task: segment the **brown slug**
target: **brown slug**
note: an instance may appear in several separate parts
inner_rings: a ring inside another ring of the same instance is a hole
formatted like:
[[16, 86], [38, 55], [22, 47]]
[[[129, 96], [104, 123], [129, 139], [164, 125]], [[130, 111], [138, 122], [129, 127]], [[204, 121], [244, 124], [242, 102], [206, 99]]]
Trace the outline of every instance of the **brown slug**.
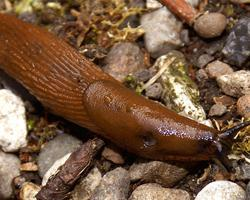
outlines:
[[85, 58], [65, 42], [43, 29], [23, 22], [10, 15], [0, 14], [0, 68], [24, 85], [49, 111], [79, 125], [87, 128], [130, 152], [134, 153], [140, 156], [153, 159], [164, 160], [207, 160], [217, 156], [221, 151], [221, 146], [220, 142], [221, 138], [228, 137], [234, 132], [249, 124], [247, 123], [241, 124], [223, 133], [177, 114], [164, 106], [138, 95], [121, 84]]

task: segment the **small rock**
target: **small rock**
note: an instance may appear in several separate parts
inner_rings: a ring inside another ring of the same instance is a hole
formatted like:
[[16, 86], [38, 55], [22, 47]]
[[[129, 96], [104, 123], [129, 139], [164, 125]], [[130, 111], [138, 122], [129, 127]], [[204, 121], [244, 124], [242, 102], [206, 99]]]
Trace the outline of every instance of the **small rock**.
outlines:
[[194, 24], [194, 28], [195, 30], [201, 37], [206, 38], [213, 38], [221, 35], [224, 30], [225, 29], [227, 24], [227, 20], [225, 16], [223, 14], [219, 13], [208, 13], [199, 17], [196, 20]]
[[123, 82], [125, 78], [128, 74], [132, 74], [141, 69], [145, 69], [144, 60], [144, 55], [140, 49], [136, 44], [127, 42], [122, 42], [114, 45], [111, 49], [104, 61], [105, 65], [103, 68], [104, 71], [112, 76], [119, 81]]
[[20, 170], [23, 171], [38, 171], [38, 167], [36, 163], [34, 162], [28, 162], [26, 163], [22, 163], [20, 167]]
[[124, 160], [122, 156], [120, 155], [122, 154], [120, 154], [112, 149], [111, 149], [107, 147], [106, 146], [102, 152], [102, 156], [107, 160], [111, 161], [116, 164], [124, 164], [125, 161]]
[[250, 95], [245, 95], [241, 97], [240, 97], [237, 102], [237, 110], [238, 114], [245, 118], [249, 118], [250, 116]]
[[196, 200], [245, 200], [245, 195], [246, 197], [245, 191], [238, 185], [232, 182], [228, 181], [214, 181], [203, 188], [198, 194], [195, 199]]
[[154, 184], [150, 183], [148, 184], [144, 184], [137, 187], [132, 193], [129, 199], [130, 200], [173, 200], [189, 200], [191, 199], [189, 194], [186, 191], [178, 189], [174, 189], [164, 188], [157, 184]]
[[247, 185], [246, 192], [246, 200], [249, 200], [250, 198], [250, 180]]
[[145, 89], [145, 95], [150, 98], [155, 99], [159, 99], [161, 96], [163, 88], [161, 84], [159, 83], [155, 83], [151, 85]]
[[2, 147], [2, 150], [6, 152], [12, 152], [16, 151], [22, 147], [26, 146], [27, 142], [26, 140], [27, 132], [26, 124], [25, 109], [24, 104], [20, 98], [15, 95], [10, 91], [5, 89], [1, 89], [0, 92], [0, 143], [0, 147]]
[[181, 46], [182, 44], [181, 40], [180, 39], [180, 32], [182, 28], [182, 24], [166, 7], [162, 7], [162, 8], [156, 10], [150, 13], [144, 14], [141, 18], [141, 25], [145, 32], [144, 38], [145, 42], [145, 45], [148, 51], [151, 55], [152, 57], [156, 58], [168, 52]]
[[157, 183], [166, 187], [170, 187], [172, 186], [187, 175], [188, 171], [186, 169], [160, 161], [149, 161], [151, 162], [134, 164], [129, 169], [130, 178], [132, 182], [141, 180], [141, 181]]
[[199, 69], [196, 73], [196, 79], [200, 82], [202, 82], [208, 79], [208, 75], [205, 69]]
[[233, 73], [233, 69], [227, 64], [217, 60], [213, 62], [208, 64], [206, 68], [206, 70], [210, 78], [216, 78], [220, 76]]
[[42, 178], [47, 171], [51, 166], [52, 166], [55, 161], [61, 158], [65, 155], [74, 151], [78, 148], [79, 148], [82, 143], [81, 141], [74, 137], [70, 135], [66, 134], [60, 134], [52, 140], [45, 144], [40, 153], [38, 157], [38, 160], [39, 174]]
[[222, 52], [229, 62], [236, 65], [240, 67], [249, 59], [250, 53], [250, 20], [249, 16], [244, 18], [240, 19], [232, 30], [227, 39], [224, 47]]
[[180, 37], [181, 41], [185, 44], [189, 44], [190, 40], [189, 34], [189, 30], [187, 29], [182, 29], [180, 33]]
[[89, 172], [87, 176], [80, 181], [81, 182], [77, 184], [74, 189], [71, 193], [71, 200], [89, 200], [93, 192], [100, 183], [102, 176], [100, 171], [95, 167]]
[[28, 182], [24, 183], [20, 191], [20, 199], [23, 200], [36, 200], [37, 198], [35, 197], [36, 195], [41, 189], [39, 186], [31, 182]]
[[152, 72], [151, 74], [150, 70], [146, 69], [141, 70], [137, 71], [134, 75], [137, 81], [141, 82], [145, 82], [149, 80], [152, 76]]
[[217, 83], [224, 93], [230, 96], [236, 97], [240, 97], [247, 94], [250, 94], [250, 71], [240, 70], [241, 71], [237, 71], [231, 74], [223, 75], [217, 78]]
[[20, 165], [20, 161], [16, 156], [12, 154], [8, 154], [0, 151], [0, 199], [5, 199], [10, 198], [13, 194], [12, 186], [12, 182], [15, 177], [20, 175], [20, 169], [19, 171]]
[[237, 101], [233, 98], [226, 95], [221, 95], [223, 96], [215, 97], [213, 99], [216, 104], [221, 104], [225, 106], [231, 106], [235, 104], [236, 102]]
[[249, 180], [250, 178], [250, 164], [245, 162], [242, 163], [236, 167], [235, 168], [236, 173], [235, 174], [237, 179], [240, 180]]
[[59, 168], [60, 167], [64, 164], [69, 157], [70, 157], [71, 153], [69, 153], [65, 155], [61, 158], [55, 161], [52, 166], [48, 169], [43, 177], [42, 182], [42, 186], [45, 186], [50, 177], [56, 173]]
[[129, 175], [128, 171], [120, 167], [117, 168], [105, 174], [102, 179], [99, 185], [95, 190], [91, 198], [91, 200], [109, 200], [113, 199], [126, 200], [128, 197], [129, 188], [130, 182]]
[[210, 108], [209, 115], [210, 116], [221, 116], [227, 112], [227, 107], [225, 105], [219, 104], [215, 104]]
[[197, 61], [197, 65], [199, 68], [203, 68], [204, 67], [210, 62], [214, 60], [214, 57], [208, 54], [203, 54], [200, 56], [199, 57]]
[[146, 7], [149, 9], [157, 9], [162, 7], [163, 5], [159, 2], [156, 0], [147, 0], [146, 3]]

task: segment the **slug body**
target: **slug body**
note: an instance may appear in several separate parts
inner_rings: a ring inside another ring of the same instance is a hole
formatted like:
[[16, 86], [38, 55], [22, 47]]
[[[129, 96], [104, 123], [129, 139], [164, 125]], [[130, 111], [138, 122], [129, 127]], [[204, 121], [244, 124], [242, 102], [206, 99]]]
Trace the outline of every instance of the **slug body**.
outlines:
[[219, 132], [216, 130], [179, 115], [159, 104], [136, 94], [128, 89], [98, 68], [66, 43], [41, 28], [25, 23], [9, 15], [0, 14], [0, 67], [10, 75], [24, 85], [51, 112], [88, 129], [110, 140], [119, 146], [131, 152], [143, 157], [162, 160], [207, 160], [215, 156], [219, 152], [218, 137]]

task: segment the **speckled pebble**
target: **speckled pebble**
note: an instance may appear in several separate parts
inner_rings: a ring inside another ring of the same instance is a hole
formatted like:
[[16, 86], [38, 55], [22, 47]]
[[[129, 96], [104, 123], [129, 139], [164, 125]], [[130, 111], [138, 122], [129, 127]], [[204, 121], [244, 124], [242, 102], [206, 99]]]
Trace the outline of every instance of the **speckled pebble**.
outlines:
[[206, 66], [207, 75], [208, 74], [210, 78], [216, 78], [220, 76], [233, 73], [233, 70], [229, 65], [218, 60], [215, 61], [210, 63]]
[[71, 199], [69, 200], [89, 200], [93, 192], [100, 183], [102, 177], [101, 173], [98, 168], [95, 167], [88, 173], [86, 177], [85, 177], [78, 183], [77, 184], [74, 189], [71, 193]]
[[219, 13], [207, 13], [201, 16], [195, 21], [194, 26], [195, 31], [202, 37], [207, 38], [213, 38], [221, 35], [224, 30], [225, 29], [227, 24], [227, 20], [225, 16], [223, 14]]
[[188, 172], [187, 170], [181, 167], [179, 167], [175, 165], [169, 164], [165, 162], [157, 161], [149, 161], [151, 162], [141, 163], [136, 163], [131, 166], [129, 170], [130, 177], [132, 182], [137, 181], [142, 181], [156, 183], [160, 184], [163, 186], [168, 187], [172, 186], [186, 176]]
[[200, 82], [204, 81], [208, 79], [208, 75], [205, 69], [199, 69], [196, 73], [196, 79]]
[[242, 70], [238, 71], [237, 71], [231, 74], [223, 75], [217, 78], [217, 82], [219, 86], [225, 94], [235, 97], [240, 97], [244, 95], [249, 94], [250, 96], [250, 71]]
[[148, 184], [144, 184], [137, 187], [132, 193], [129, 199], [130, 200], [189, 200], [191, 199], [189, 194], [186, 191], [178, 189], [174, 189], [164, 188], [157, 184], [154, 184], [150, 183]]
[[213, 182], [204, 187], [198, 194], [195, 199], [196, 200], [245, 200], [246, 194], [244, 190], [238, 185], [232, 182], [228, 181], [217, 181]]
[[70, 135], [66, 134], [60, 134], [46, 144], [44, 146], [40, 152], [38, 158], [39, 174], [42, 178], [43, 177], [49, 168], [53, 165], [55, 161], [61, 158], [65, 155], [72, 152], [78, 148], [79, 148], [82, 143], [80, 140]]
[[0, 92], [0, 143], [0, 147], [3, 151], [8, 152], [12, 152], [16, 151], [22, 147], [26, 146], [27, 140], [26, 142], [27, 131], [26, 122], [25, 109], [24, 104], [21, 99], [14, 94], [9, 90], [3, 89], [1, 89]]
[[15, 155], [7, 153], [0, 151], [0, 199], [5, 199], [9, 198], [13, 195], [12, 184], [13, 178], [14, 178], [20, 175], [20, 169], [19, 171], [20, 165], [20, 160]]
[[125, 77], [130, 74], [132, 74], [141, 69], [145, 69], [144, 60], [144, 55], [136, 43], [122, 42], [114, 45], [111, 49], [104, 61], [105, 65], [103, 68], [104, 71], [112, 76], [119, 81], [124, 81]]
[[237, 102], [237, 110], [238, 114], [242, 116], [242, 117], [249, 118], [250, 116], [250, 95], [245, 95], [241, 97], [240, 97]]
[[130, 182], [129, 175], [128, 171], [120, 167], [119, 167], [115, 169], [111, 171], [110, 171], [104, 175], [100, 183], [96, 188], [93, 193], [92, 197], [89, 199], [94, 200], [127, 200], [128, 196]]
[[145, 89], [145, 95], [150, 98], [155, 99], [159, 99], [161, 96], [163, 88], [161, 84], [159, 83], [155, 83], [149, 86], [149, 87]]
[[202, 56], [201, 54], [197, 60], [196, 64], [199, 68], [203, 68], [204, 67], [210, 62], [214, 60], [214, 57], [208, 54], [202, 54]]
[[227, 112], [227, 107], [225, 105], [219, 104], [215, 104], [210, 108], [209, 112], [209, 116], [221, 116]]

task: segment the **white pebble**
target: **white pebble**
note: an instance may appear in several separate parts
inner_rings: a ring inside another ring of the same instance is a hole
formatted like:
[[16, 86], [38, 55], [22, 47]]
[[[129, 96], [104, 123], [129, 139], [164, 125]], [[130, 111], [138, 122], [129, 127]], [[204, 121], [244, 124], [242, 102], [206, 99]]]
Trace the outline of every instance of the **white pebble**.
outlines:
[[10, 91], [5, 89], [1, 89], [3, 90], [0, 90], [0, 146], [4, 152], [12, 152], [16, 151], [22, 147], [26, 146], [27, 140], [26, 142], [27, 131], [26, 124], [25, 109], [24, 104], [21, 99], [14, 94]]
[[245, 195], [246, 197], [245, 191], [238, 185], [232, 182], [228, 181], [216, 181], [214, 182], [213, 182], [204, 187], [198, 194], [195, 199], [196, 200], [245, 200]]

